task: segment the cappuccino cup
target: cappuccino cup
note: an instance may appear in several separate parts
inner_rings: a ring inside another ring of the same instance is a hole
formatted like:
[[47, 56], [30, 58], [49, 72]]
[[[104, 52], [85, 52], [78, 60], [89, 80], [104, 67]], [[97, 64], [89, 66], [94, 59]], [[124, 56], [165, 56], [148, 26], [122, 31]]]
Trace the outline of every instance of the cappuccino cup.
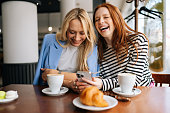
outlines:
[[118, 82], [120, 86], [122, 94], [123, 93], [131, 93], [135, 84], [136, 79], [136, 75], [129, 73], [119, 73], [118, 76]]

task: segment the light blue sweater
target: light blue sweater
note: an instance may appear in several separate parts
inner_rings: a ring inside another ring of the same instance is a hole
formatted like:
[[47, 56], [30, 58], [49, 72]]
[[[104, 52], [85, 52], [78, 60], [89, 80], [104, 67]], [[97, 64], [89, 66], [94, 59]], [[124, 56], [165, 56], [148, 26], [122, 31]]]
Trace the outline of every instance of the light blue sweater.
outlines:
[[[40, 56], [36, 70], [36, 73], [34, 78], [33, 85], [42, 85], [44, 84], [41, 76], [42, 72], [40, 69], [43, 68], [53, 69], [57, 69], [58, 63], [63, 49], [58, 43], [56, 40], [56, 35], [54, 34], [49, 34], [45, 35], [42, 46]], [[98, 67], [98, 59], [97, 50], [97, 46], [95, 46], [93, 50], [93, 53], [90, 55], [89, 56], [87, 60], [88, 68], [89, 66], [89, 71], [93, 72], [97, 72], [99, 68]], [[62, 45], [66, 43], [67, 42], [61, 41], [60, 42]], [[98, 76], [97, 74], [96, 76]]]

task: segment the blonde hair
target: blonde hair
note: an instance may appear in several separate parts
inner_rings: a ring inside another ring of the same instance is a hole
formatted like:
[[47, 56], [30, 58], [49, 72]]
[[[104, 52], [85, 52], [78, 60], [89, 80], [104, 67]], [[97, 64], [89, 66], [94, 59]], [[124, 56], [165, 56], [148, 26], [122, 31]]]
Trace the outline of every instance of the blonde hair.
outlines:
[[[97, 41], [97, 40], [94, 30], [92, 22], [88, 14], [84, 9], [79, 8], [76, 8], [72, 9], [72, 10], [68, 12], [63, 21], [63, 23], [61, 29], [61, 33], [60, 35], [56, 35], [56, 39], [60, 46], [64, 47], [62, 48], [69, 47], [67, 46], [71, 44], [70, 43], [68, 39], [66, 33], [67, 35], [67, 29], [68, 31], [69, 24], [72, 20], [77, 19], [80, 21], [83, 27], [84, 32], [86, 37], [86, 40], [79, 46], [78, 61], [79, 65], [78, 69], [81, 71], [88, 71], [89, 69], [88, 70], [87, 60], [88, 56], [93, 52], [93, 48]], [[66, 44], [64, 45], [62, 45], [59, 41], [59, 40], [64, 41], [66, 41]]]

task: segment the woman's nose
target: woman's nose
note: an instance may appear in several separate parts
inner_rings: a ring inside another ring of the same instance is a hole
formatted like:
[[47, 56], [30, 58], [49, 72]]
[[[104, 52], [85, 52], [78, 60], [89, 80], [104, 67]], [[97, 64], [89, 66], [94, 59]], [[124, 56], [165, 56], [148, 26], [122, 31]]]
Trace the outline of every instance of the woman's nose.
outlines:
[[99, 22], [102, 23], [104, 22], [104, 19], [102, 18], [100, 18]]
[[80, 39], [80, 35], [81, 34], [77, 33], [74, 38], [75, 40], [79, 40]]

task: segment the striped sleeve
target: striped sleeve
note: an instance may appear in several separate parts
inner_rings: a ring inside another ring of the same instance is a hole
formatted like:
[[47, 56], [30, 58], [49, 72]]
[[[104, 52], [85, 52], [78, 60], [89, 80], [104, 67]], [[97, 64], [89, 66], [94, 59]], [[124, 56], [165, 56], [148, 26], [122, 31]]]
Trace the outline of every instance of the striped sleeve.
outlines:
[[[129, 61], [126, 66], [125, 71], [127, 73], [132, 73], [136, 75], [136, 86], [149, 86], [151, 81], [151, 73], [146, 74], [146, 73], [144, 74], [145, 71], [150, 72], [148, 66], [149, 68], [148, 59], [148, 40], [141, 35], [140, 34], [137, 38], [136, 36], [136, 41], [135, 45], [137, 48], [137, 51], [136, 52], [136, 49], [132, 46], [129, 47], [130, 51], [129, 54], [130, 52], [130, 57]], [[137, 52], [138, 51], [138, 54], [137, 56]]]
[[104, 91], [108, 91], [106, 90], [112, 89], [119, 86], [118, 83], [118, 79], [116, 78], [112, 78], [108, 79], [102, 79], [103, 86], [102, 89]]

